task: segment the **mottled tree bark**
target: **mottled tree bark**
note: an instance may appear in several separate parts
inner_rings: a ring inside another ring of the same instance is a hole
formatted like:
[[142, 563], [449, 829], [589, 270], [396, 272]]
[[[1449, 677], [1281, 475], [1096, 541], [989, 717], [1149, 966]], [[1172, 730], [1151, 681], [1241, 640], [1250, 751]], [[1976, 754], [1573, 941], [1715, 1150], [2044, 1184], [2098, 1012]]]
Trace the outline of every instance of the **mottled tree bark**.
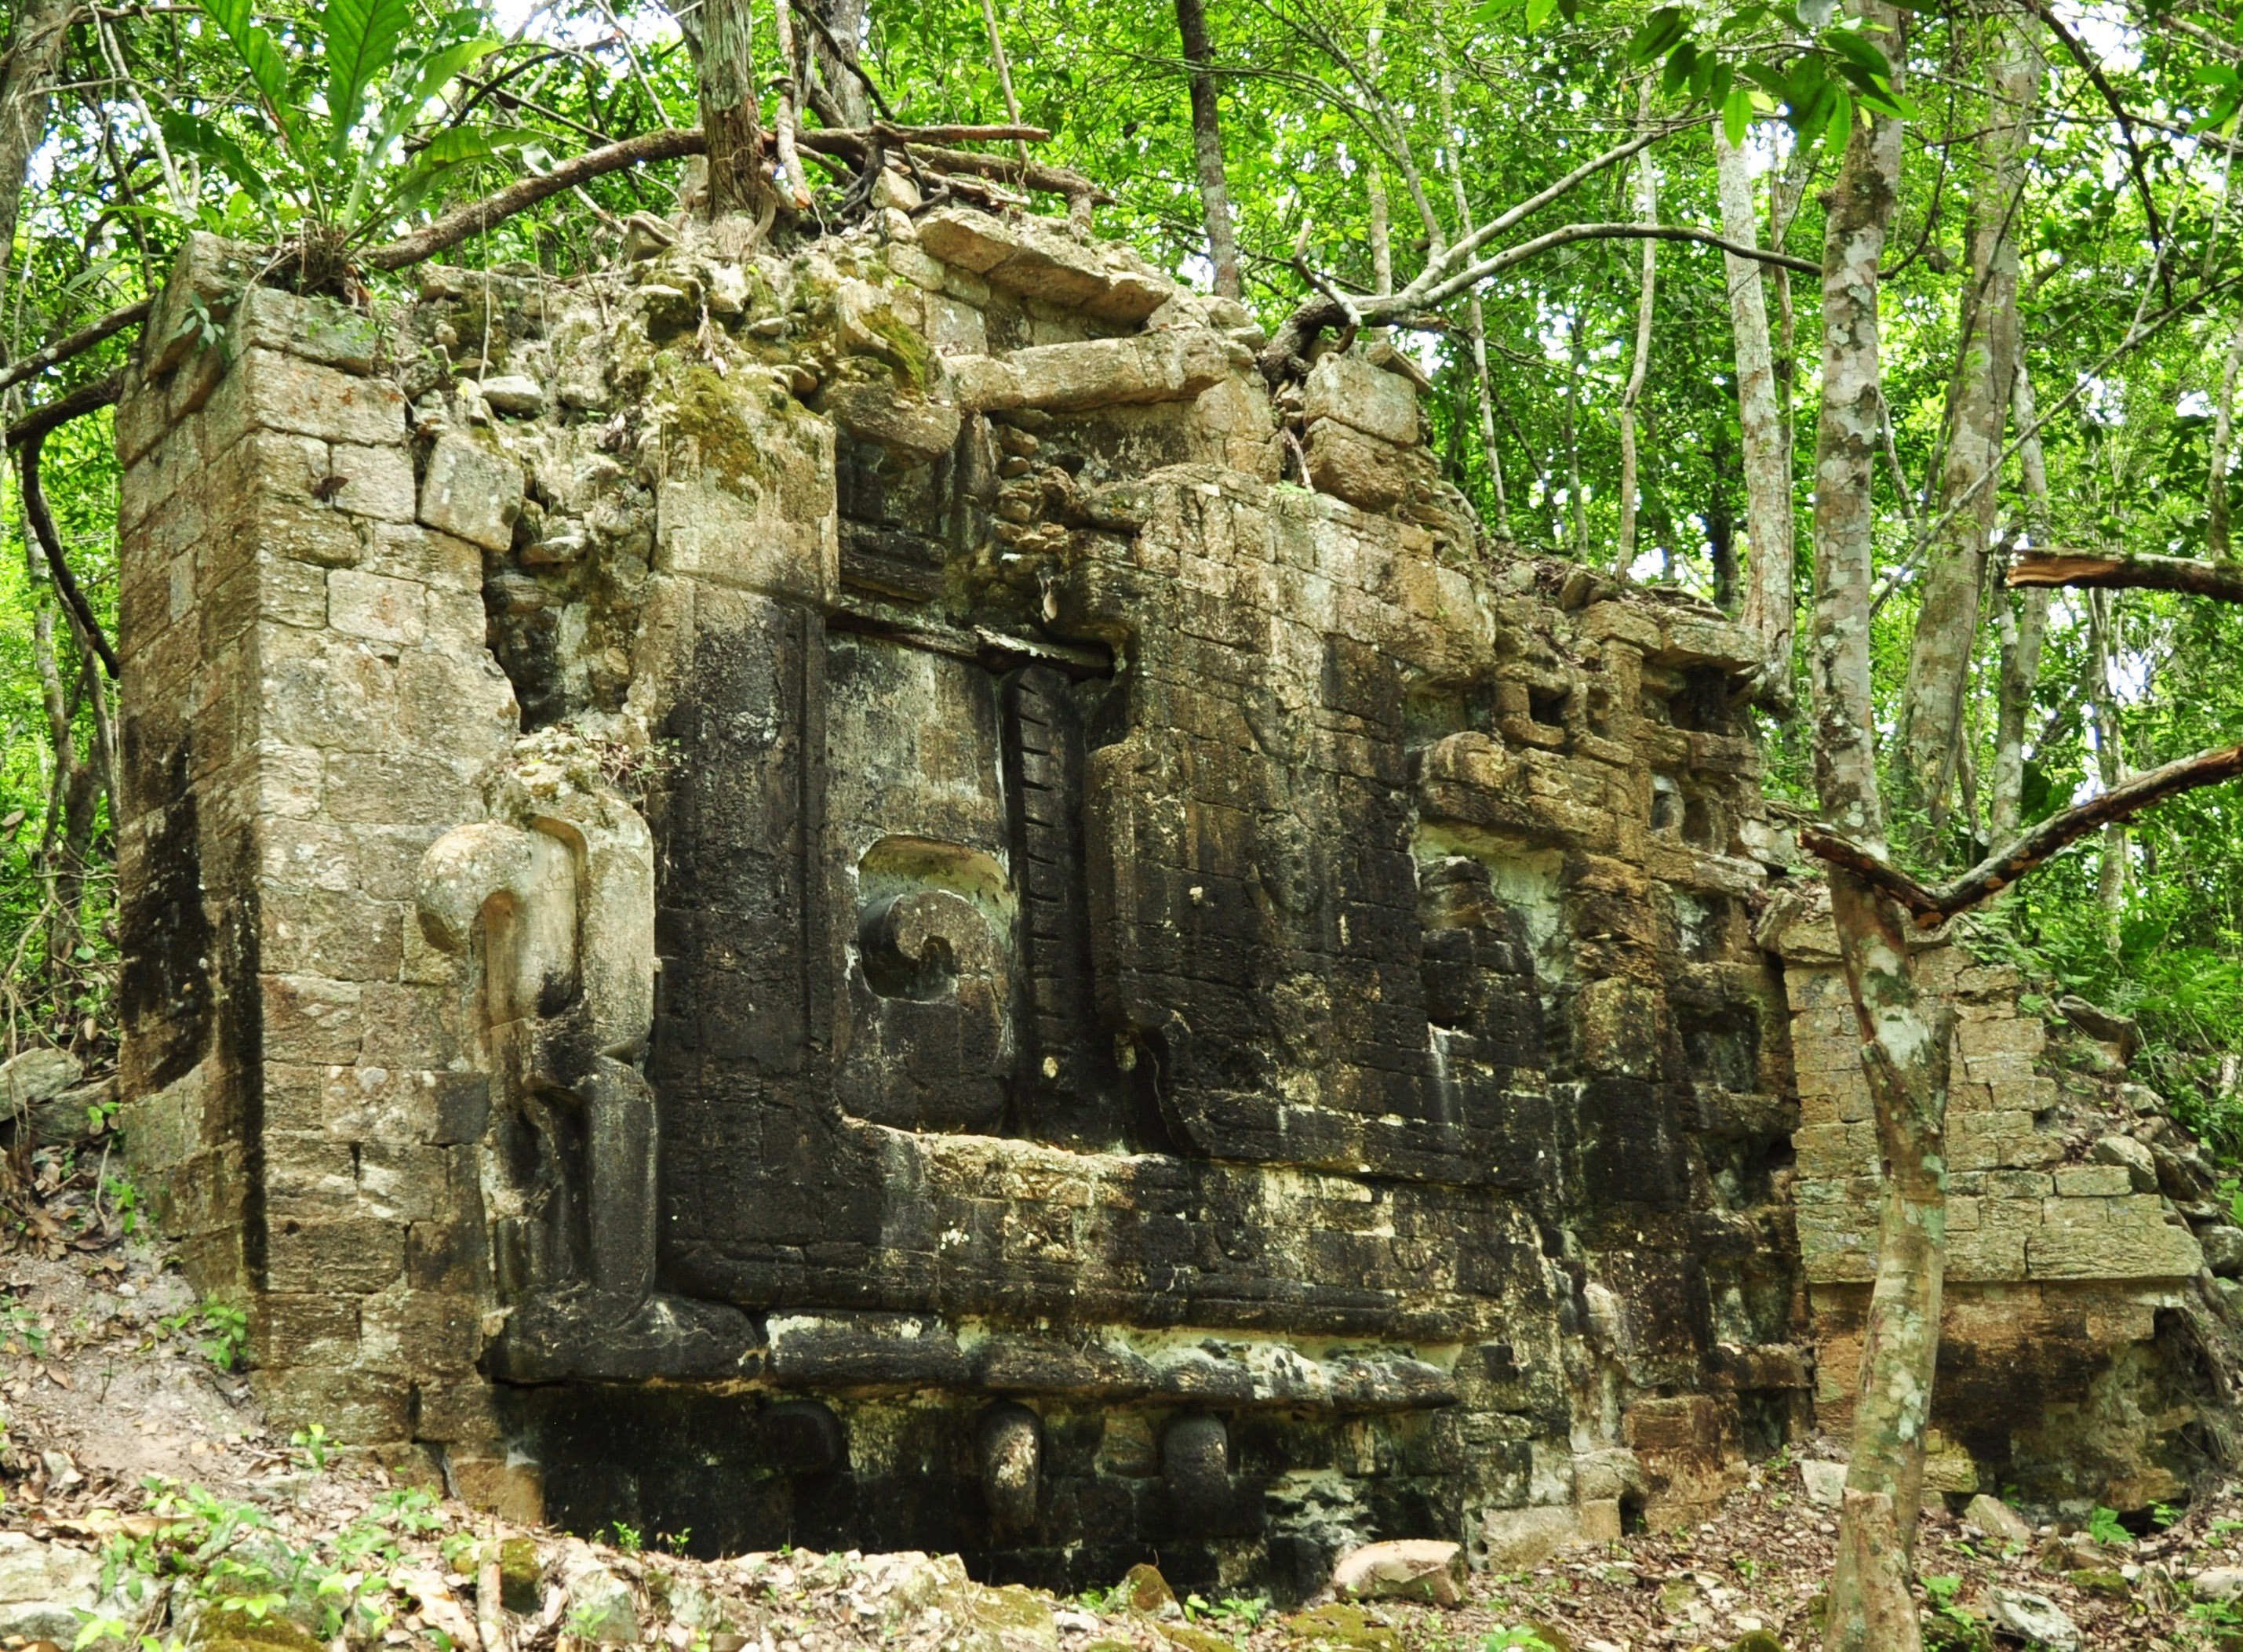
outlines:
[[[1869, 1305], [1826, 1636], [1829, 1652], [1916, 1652], [1921, 1642], [1909, 1576], [1937, 1353], [1943, 1279], [1947, 1038], [1918, 1003], [1904, 939], [1909, 922], [1898, 906], [1851, 871], [1834, 865], [1830, 876], [1834, 921], [1859, 1026], [1885, 1166], [1876, 1275]], [[1880, 116], [1851, 131], [1838, 179], [1826, 198], [1822, 386], [1815, 486], [1816, 594], [1811, 641], [1816, 782], [1824, 816], [1884, 856], [1883, 824], [1875, 757], [1869, 652], [1873, 479], [1881, 445], [1880, 344], [1877, 269], [1898, 198], [1902, 123]], [[1888, 0], [1859, 0], [1855, 9], [1875, 30], [1898, 74], [1903, 59], [1903, 13]]]
[[[822, 93], [820, 114], [834, 125], [860, 130], [870, 124], [874, 112], [869, 93], [861, 77], [836, 54], [832, 45], [814, 30], [811, 55]], [[852, 55], [859, 50], [869, 10], [868, 0], [803, 0], [805, 6]]]
[[[1989, 835], [1997, 842], [2015, 834], [2021, 823], [2025, 731], [2037, 685], [2049, 604], [2046, 589], [2027, 588], [2018, 594], [2004, 598], [2001, 612], [2001, 648]], [[2049, 486], [2041, 440], [2034, 427], [2038, 414], [2030, 377], [2021, 356], [2012, 390], [2012, 418], [2017, 429], [2028, 433], [2018, 447], [2029, 541], [2037, 549], [2047, 546], [2049, 531]]]
[[[1497, 441], [1494, 394], [1489, 366], [1485, 313], [1478, 289], [1475, 286], [1467, 298], [1467, 315], [1477, 389], [1479, 430], [1493, 493], [1493, 526], [1499, 537], [1510, 538], [1505, 483]], [[1451, 184], [1456, 213], [1456, 232], [1459, 238], [1471, 236], [1475, 226], [1466, 187], [1461, 151], [1455, 139], [1454, 69], [1445, 28], [1445, 11], [1440, 16], [1440, 68], [1438, 85], [1443, 136], [1441, 149]]]
[[[1789, 445], [1781, 409], [1760, 264], [1727, 252], [1724, 256], [1732, 321], [1746, 495], [1746, 526], [1749, 556], [1746, 625], [1761, 641], [1771, 696], [1780, 703], [1788, 699], [1795, 621], [1794, 522]], [[1745, 152], [1728, 144], [1718, 125], [1714, 136], [1717, 177], [1724, 236], [1745, 245], [1757, 245], [1757, 217]]]
[[[1620, 518], [1616, 561], [1617, 570], [1625, 574], [1635, 561], [1639, 514], [1638, 408], [1645, 386], [1653, 334], [1656, 292], [1656, 240], [1647, 238], [1641, 244], [1638, 301], [1629, 375], [1623, 390], [1620, 418], [1621, 469], [1619, 492]], [[1657, 225], [1656, 175], [1649, 150], [1638, 156], [1637, 218], [1647, 226]], [[1647, 75], [1640, 91], [1637, 124], [1640, 132], [1651, 125], [1654, 84]]]
[[752, 66], [751, 10], [748, 0], [704, 0], [700, 11], [702, 46], [698, 62], [697, 91], [701, 123], [707, 146], [709, 217], [713, 220], [735, 213], [758, 215], [771, 195], [762, 172], [761, 131]]
[[1963, 299], [1963, 347], [1950, 393], [1937, 519], [1944, 521], [1928, 549], [1923, 591], [1901, 708], [1895, 773], [1910, 826], [1926, 847], [1937, 842], [1946, 817], [1959, 740], [1963, 702], [1977, 638], [1986, 553], [1994, 528], [1997, 494], [1984, 479], [2000, 464], [2017, 348], [2017, 296], [2018, 261], [2015, 232], [2028, 127], [2038, 102], [2041, 62], [2023, 27], [1990, 18], [1992, 50], [1988, 117], [1978, 143], [1969, 240], [1971, 278]]
[[1218, 296], [1237, 299], [1243, 289], [1222, 142], [1216, 81], [1211, 69], [1212, 55], [1202, 0], [1176, 0], [1176, 10], [1185, 59], [1190, 66], [1189, 84], [1196, 165], [1208, 234], [1210, 261], [1214, 267], [1213, 290]]
[[[1384, 173], [1384, 161], [1375, 144], [1369, 146], [1362, 160], [1368, 206], [1368, 234], [1372, 265], [1372, 285], [1374, 292], [1383, 295], [1394, 292], [1390, 203]], [[1376, 22], [1369, 28], [1365, 57], [1365, 73], [1375, 85], [1382, 67], [1383, 26]]]
[[[2097, 768], [2104, 793], [2114, 792], [2127, 777], [2119, 716], [2112, 669], [2116, 649], [2112, 594], [2105, 589], [2093, 589], [2089, 594], [2090, 636], [2087, 689], [2096, 740]], [[2128, 832], [2123, 822], [2114, 821], [2105, 826], [2097, 890], [2103, 916], [2105, 944], [2115, 955], [2119, 946], [2119, 921], [2126, 898]]]

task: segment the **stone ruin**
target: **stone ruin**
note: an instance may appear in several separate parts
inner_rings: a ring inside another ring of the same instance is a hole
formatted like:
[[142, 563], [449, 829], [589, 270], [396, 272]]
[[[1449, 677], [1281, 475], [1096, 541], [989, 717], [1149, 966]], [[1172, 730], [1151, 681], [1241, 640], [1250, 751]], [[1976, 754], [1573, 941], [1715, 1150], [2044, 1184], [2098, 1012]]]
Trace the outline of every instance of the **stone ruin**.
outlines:
[[[1711, 607], [1491, 546], [1423, 443], [1416, 367], [1386, 344], [1328, 352], [1274, 401], [1253, 366], [1253, 318], [1052, 222], [946, 207], [744, 258], [695, 226], [641, 224], [625, 263], [579, 279], [431, 268], [416, 302], [369, 313], [263, 286], [251, 251], [197, 236], [163, 296], [121, 404], [125, 1078], [130, 1144], [189, 1274], [247, 1306], [265, 1403], [516, 1518], [684, 1534], [709, 1552], [780, 1545], [958, 1550], [986, 1578], [1081, 1588], [1154, 1555], [1179, 1586], [1306, 1594], [1359, 1541], [1448, 1535], [1487, 1564], [1704, 1515], [1753, 1459], [1846, 1420], [1874, 1241], [1876, 1148], [1824, 909], [1762, 789], [1741, 697], [1758, 663], [1751, 639]], [[2231, 1282], [2243, 1253], [2186, 1139], [2084, 1034], [2050, 1050], [2013, 977], [1951, 947], [1925, 960], [1958, 1002], [1955, 1242], [1934, 1489], [2005, 1485], [2053, 1506], [2169, 1498], [2224, 1450]]]

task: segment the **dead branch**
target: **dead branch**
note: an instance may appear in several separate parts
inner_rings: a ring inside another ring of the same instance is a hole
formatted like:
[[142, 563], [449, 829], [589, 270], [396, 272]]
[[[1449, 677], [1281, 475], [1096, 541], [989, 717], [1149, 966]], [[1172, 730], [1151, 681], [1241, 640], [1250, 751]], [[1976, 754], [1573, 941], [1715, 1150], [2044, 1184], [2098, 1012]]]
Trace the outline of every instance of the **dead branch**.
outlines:
[[19, 453], [24, 513], [44, 554], [57, 590], [112, 681], [119, 675], [118, 661], [70, 568], [41, 486], [39, 469], [41, 449], [47, 430], [36, 430], [23, 445]]
[[153, 299], [145, 299], [111, 312], [62, 339], [0, 369], [0, 392], [77, 355], [126, 328], [144, 321], [153, 308]]
[[2243, 744], [2200, 752], [2138, 775], [2078, 805], [2050, 816], [1957, 878], [1930, 887], [1867, 849], [1822, 826], [1811, 824], [1801, 829], [1801, 846], [1822, 859], [1849, 871], [1909, 910], [1917, 928], [1927, 930], [1998, 893], [2081, 838], [2111, 824], [2121, 823], [2163, 799], [2243, 775]]
[[2136, 588], [2172, 591], [2231, 601], [2243, 601], [2243, 561], [2199, 560], [2150, 554], [2106, 555], [2058, 552], [2026, 551], [2012, 562], [2004, 581], [2008, 588]]

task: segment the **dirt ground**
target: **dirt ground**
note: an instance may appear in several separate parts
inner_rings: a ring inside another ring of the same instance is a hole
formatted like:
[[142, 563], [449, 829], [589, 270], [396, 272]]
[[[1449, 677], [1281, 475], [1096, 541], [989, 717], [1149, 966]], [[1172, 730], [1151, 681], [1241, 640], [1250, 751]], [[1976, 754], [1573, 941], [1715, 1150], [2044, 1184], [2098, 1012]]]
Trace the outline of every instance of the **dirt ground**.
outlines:
[[[1563, 1652], [1647, 1652], [1651, 1649], [1800, 1649], [1817, 1644], [1814, 1613], [1833, 1555], [1835, 1514], [1810, 1501], [1788, 1457], [1760, 1466], [1712, 1520], [1690, 1530], [1567, 1552], [1526, 1574], [1472, 1576], [1458, 1607], [1369, 1601], [1283, 1612], [1255, 1601], [1161, 1602], [1154, 1583], [1070, 1601], [970, 1584], [954, 1561], [796, 1553], [703, 1562], [582, 1543], [551, 1531], [520, 1533], [464, 1506], [394, 1487], [382, 1470], [302, 1434], [286, 1439], [264, 1424], [241, 1372], [239, 1323], [204, 1313], [184, 1282], [81, 1170], [44, 1154], [37, 1218], [13, 1225], [17, 1249], [0, 1258], [0, 1394], [5, 1394], [0, 1530], [113, 1559], [134, 1542], [158, 1590], [133, 1608], [158, 1648], [179, 1640], [193, 1600], [216, 1586], [195, 1568], [232, 1510], [297, 1568], [285, 1617], [300, 1620], [300, 1652], [375, 1644], [426, 1646], [436, 1652], [541, 1652], [627, 1633], [686, 1652], [807, 1652], [875, 1645], [976, 1652], [1214, 1652], [1222, 1646], [1271, 1652], [1321, 1645], [1402, 1652], [1462, 1652], [1539, 1644]], [[2243, 1611], [2196, 1600], [2202, 1573], [2243, 1564], [2243, 1500], [2233, 1486], [2204, 1490], [2168, 1529], [2114, 1545], [2049, 1528], [2007, 1553], [1950, 1514], [1927, 1517], [1917, 1545], [1930, 1644], [1968, 1649], [2022, 1643], [1990, 1635], [1984, 1621], [1990, 1588], [2026, 1588], [2056, 1603], [2091, 1649], [2243, 1648]], [[485, 1565], [510, 1536], [517, 1571], [533, 1553], [538, 1580], [508, 1584], [519, 1613], [499, 1609]], [[309, 1579], [339, 1577], [367, 1608], [339, 1625]], [[603, 1627], [589, 1604], [609, 1594], [625, 1603]], [[353, 1568], [376, 1540], [383, 1562]]]

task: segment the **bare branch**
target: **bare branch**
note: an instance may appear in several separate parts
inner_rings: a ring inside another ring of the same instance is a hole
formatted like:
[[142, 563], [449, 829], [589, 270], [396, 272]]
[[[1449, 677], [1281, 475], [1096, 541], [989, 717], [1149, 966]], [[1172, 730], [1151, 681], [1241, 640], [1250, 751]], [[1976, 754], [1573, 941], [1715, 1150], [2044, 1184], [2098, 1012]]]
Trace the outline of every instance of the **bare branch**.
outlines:
[[111, 312], [75, 332], [17, 361], [0, 371], [0, 392], [9, 388], [84, 352], [127, 327], [143, 322], [152, 310], [153, 299], [145, 299]]
[[2230, 601], [2243, 601], [2243, 561], [2186, 559], [2149, 554], [2126, 555], [2085, 554], [2057, 551], [2028, 551], [2015, 559], [2004, 581], [2010, 588], [2143, 588], [2184, 593]]
[[113, 373], [102, 379], [80, 386], [56, 400], [33, 409], [5, 432], [5, 447], [12, 450], [44, 435], [64, 423], [117, 403], [121, 394], [124, 374]]
[[2164, 231], [2145, 174], [2145, 164], [2128, 111], [2104, 73], [2095, 56], [2058, 17], [2044, 0], [2024, 0], [2025, 5], [2051, 30], [2101, 95], [2114, 117], [2129, 158], [2130, 170], [2145, 212], [2150, 240], [2153, 247], [2164, 242]]
[[2243, 744], [2200, 752], [2138, 775], [2078, 805], [2052, 815], [1958, 877], [1937, 886], [1928, 886], [1863, 847], [1817, 824], [1802, 828], [1801, 845], [1817, 856], [1851, 871], [1910, 911], [1917, 928], [1927, 930], [1998, 893], [2082, 837], [2127, 819], [2163, 799], [2243, 775]]

